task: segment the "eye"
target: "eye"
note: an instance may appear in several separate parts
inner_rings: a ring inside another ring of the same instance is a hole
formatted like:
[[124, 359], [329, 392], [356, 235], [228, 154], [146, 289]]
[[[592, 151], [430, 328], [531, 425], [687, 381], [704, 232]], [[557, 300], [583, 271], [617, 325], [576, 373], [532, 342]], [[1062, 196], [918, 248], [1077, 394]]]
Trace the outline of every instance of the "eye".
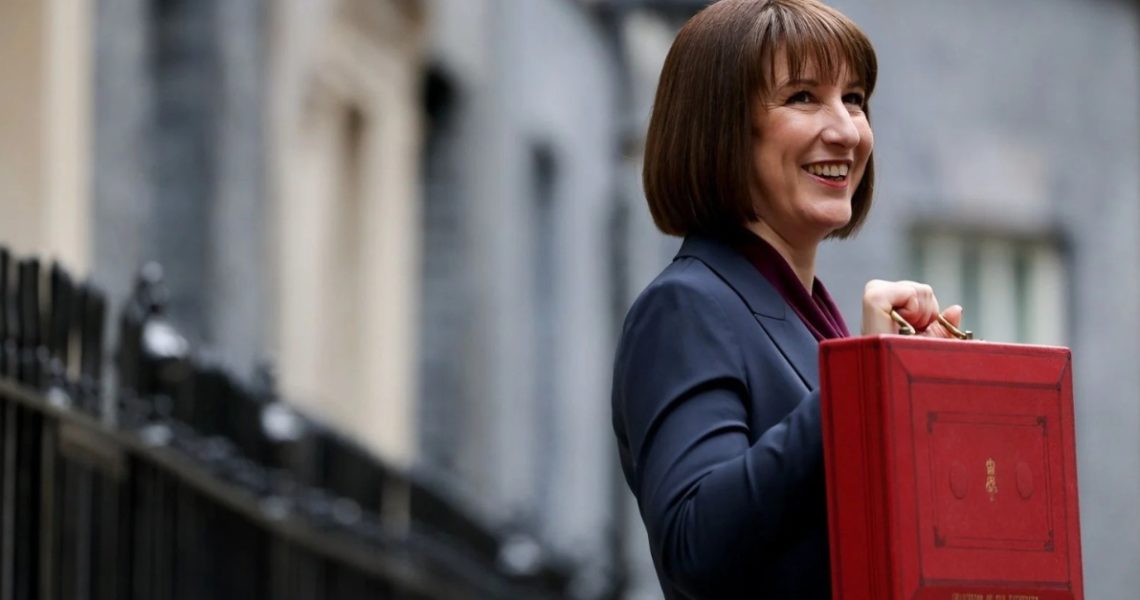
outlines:
[[843, 96], [843, 101], [845, 104], [852, 105], [859, 107], [860, 109], [865, 108], [865, 96], [860, 93], [849, 93]]
[[812, 102], [814, 98], [810, 92], [803, 90], [793, 94], [787, 99], [786, 104], [799, 104]]

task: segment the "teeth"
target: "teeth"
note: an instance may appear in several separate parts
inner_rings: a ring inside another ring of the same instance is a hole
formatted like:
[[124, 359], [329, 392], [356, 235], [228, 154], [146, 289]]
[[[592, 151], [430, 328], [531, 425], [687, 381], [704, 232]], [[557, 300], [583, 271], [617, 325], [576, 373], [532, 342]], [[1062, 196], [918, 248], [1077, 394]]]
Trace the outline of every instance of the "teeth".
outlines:
[[811, 173], [815, 175], [829, 177], [847, 177], [849, 168], [847, 164], [843, 163], [828, 163], [826, 164], [818, 163], [807, 165], [806, 169]]

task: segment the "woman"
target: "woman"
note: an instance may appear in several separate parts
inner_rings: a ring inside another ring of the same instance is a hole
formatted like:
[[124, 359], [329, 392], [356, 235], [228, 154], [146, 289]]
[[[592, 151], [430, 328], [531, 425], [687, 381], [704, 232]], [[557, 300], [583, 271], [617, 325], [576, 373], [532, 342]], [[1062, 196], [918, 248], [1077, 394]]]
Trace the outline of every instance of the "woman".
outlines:
[[[665, 62], [647, 136], [644, 185], [652, 216], [662, 232], [686, 237], [678, 256], [644, 291], [629, 311], [615, 360], [613, 418], [625, 477], [638, 501], [661, 584], [668, 598], [830, 599], [827, 532], [818, 387], [818, 345], [821, 340], [849, 335], [844, 321], [815, 272], [816, 250], [826, 237], [845, 238], [858, 229], [870, 209], [873, 184], [872, 135], [866, 104], [876, 84], [876, 56], [865, 34], [845, 16], [813, 0], [723, 0], [706, 8], [681, 29]], [[938, 321], [939, 307], [931, 287], [911, 282], [871, 281], [863, 291], [862, 334], [898, 333], [889, 313], [894, 308], [923, 335], [951, 337]], [[941, 316], [956, 326], [962, 309], [953, 306]]]

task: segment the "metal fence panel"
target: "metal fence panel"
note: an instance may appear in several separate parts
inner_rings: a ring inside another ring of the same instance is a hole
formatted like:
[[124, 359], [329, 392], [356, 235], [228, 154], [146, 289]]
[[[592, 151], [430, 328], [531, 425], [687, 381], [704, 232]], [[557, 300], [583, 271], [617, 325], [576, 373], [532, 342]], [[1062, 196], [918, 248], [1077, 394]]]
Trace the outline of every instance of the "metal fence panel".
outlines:
[[[102, 291], [74, 279], [57, 263], [45, 271], [36, 259], [17, 260], [0, 247], [0, 600], [330, 599], [541, 598], [565, 596], [566, 574], [550, 570], [525, 578], [503, 571], [498, 562], [500, 537], [408, 474], [390, 469], [347, 438], [279, 402], [269, 383], [245, 384], [217, 365], [201, 361], [161, 318], [161, 271], [150, 265], [143, 270], [133, 296], [117, 319], [118, 343], [111, 366], [105, 367], [106, 302]], [[107, 395], [103, 388], [105, 368], [116, 385]]]

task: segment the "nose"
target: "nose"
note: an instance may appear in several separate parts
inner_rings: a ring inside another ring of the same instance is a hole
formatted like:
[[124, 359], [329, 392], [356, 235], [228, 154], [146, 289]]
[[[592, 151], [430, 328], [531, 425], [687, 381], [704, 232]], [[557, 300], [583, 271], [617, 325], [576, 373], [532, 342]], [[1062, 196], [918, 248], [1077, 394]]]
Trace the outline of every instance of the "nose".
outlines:
[[852, 116], [848, 111], [847, 106], [840, 101], [837, 106], [832, 106], [822, 113], [827, 114], [821, 136], [826, 144], [839, 146], [843, 148], [854, 148], [860, 141], [860, 133]]

